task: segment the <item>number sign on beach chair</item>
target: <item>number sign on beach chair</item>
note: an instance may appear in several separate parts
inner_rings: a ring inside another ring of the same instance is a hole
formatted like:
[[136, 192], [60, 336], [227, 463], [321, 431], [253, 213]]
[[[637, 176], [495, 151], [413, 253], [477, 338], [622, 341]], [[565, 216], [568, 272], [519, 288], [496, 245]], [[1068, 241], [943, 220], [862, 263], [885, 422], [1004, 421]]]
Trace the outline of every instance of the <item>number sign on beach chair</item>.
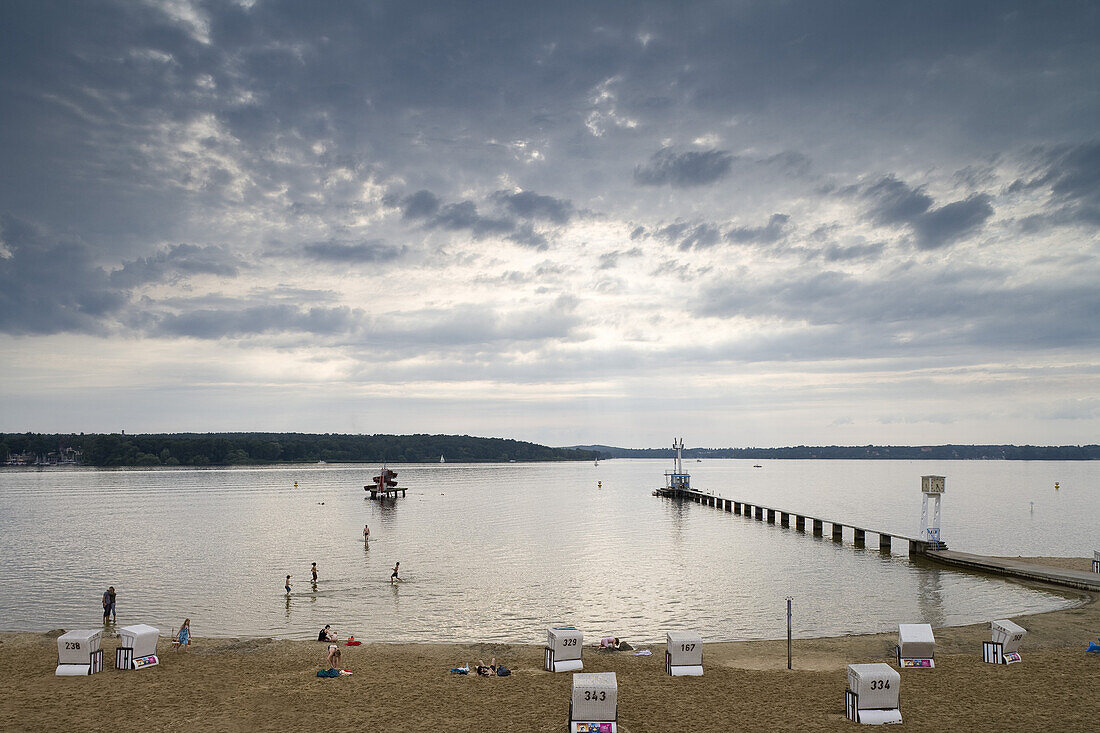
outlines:
[[58, 662], [55, 672], [56, 676], [80, 676], [93, 674], [102, 670], [103, 656], [100, 646], [102, 632], [98, 630], [72, 630], [58, 637]]
[[902, 719], [899, 707], [900, 695], [900, 674], [886, 663], [850, 664], [847, 669], [848, 684], [845, 695], [845, 715], [847, 719], [864, 724], [902, 723]]
[[666, 644], [666, 674], [673, 676], [703, 676], [702, 660], [703, 647], [701, 635], [695, 632], [668, 632]]
[[583, 635], [581, 631], [572, 627], [548, 628], [547, 635], [547, 644], [544, 650], [544, 656], [545, 670], [553, 672], [563, 672], [583, 669], [582, 654]]
[[617, 681], [615, 672], [579, 673], [573, 675], [572, 694], [569, 713], [569, 733], [617, 733]]
[[991, 622], [991, 630], [992, 640], [988, 642], [983, 642], [983, 658], [986, 663], [1001, 664], [1010, 664], [1021, 661], [1021, 657], [1018, 651], [1019, 644], [1028, 631], [1008, 619], [1003, 619]]

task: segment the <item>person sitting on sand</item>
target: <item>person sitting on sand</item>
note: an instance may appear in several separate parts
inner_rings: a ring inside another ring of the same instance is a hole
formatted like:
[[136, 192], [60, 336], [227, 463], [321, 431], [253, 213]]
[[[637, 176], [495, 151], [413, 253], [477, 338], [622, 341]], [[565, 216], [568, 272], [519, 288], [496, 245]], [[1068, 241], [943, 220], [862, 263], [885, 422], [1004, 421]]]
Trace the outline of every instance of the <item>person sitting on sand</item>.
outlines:
[[336, 634], [330, 629], [330, 625], [325, 625], [319, 632], [317, 640], [323, 642], [334, 642], [338, 641]]
[[190, 645], [190, 622], [189, 618], [186, 618], [178, 631], [174, 640], [173, 645], [176, 649]]
[[618, 637], [608, 636], [601, 638], [599, 645], [601, 649], [610, 650], [618, 650], [620, 646], [620, 641]]
[[327, 659], [330, 669], [340, 669], [341, 653], [339, 646], [336, 644], [330, 644], [328, 648]]

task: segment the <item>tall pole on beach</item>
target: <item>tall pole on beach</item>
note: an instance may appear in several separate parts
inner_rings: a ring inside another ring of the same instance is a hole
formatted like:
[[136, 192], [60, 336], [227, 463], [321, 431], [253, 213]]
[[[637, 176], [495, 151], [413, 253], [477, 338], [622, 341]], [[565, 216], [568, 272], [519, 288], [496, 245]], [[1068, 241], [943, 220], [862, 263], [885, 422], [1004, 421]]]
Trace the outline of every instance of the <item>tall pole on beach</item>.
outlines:
[[787, 666], [788, 670], [792, 669], [792, 647], [791, 643], [792, 629], [792, 603], [793, 597], [786, 597], [787, 607]]

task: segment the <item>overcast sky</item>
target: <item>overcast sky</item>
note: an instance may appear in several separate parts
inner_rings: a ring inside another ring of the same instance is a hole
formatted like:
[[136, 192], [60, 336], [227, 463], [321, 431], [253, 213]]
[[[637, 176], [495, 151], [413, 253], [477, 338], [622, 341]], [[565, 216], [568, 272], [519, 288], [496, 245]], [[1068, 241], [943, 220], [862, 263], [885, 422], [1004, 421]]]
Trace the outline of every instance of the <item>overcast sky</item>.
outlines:
[[663, 446], [679, 435], [690, 445], [1010, 443], [1074, 444], [1100, 441], [1100, 8], [1095, 2], [564, 2], [378, 2], [138, 0], [62, 2], [11, 0], [0, 8], [0, 431], [252, 431], [458, 433], [566, 444]]

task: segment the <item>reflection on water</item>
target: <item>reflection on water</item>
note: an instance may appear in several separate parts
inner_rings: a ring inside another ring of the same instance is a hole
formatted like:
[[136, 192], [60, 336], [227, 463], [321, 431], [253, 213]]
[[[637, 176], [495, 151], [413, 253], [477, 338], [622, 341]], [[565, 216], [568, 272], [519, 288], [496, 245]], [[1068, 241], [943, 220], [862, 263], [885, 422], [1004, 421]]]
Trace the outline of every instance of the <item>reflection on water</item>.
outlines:
[[[649, 492], [663, 481], [665, 461], [619, 460], [591, 463], [399, 466], [407, 498], [367, 501], [361, 487], [375, 466], [332, 465], [196, 470], [0, 470], [0, 553], [8, 562], [0, 587], [0, 624], [6, 631], [94, 626], [100, 619], [99, 595], [109, 584], [118, 588], [119, 623], [146, 622], [168, 629], [186, 615], [199, 636], [272, 636], [309, 639], [325, 624], [365, 640], [538, 642], [541, 630], [554, 623], [575, 623], [593, 636], [613, 634], [638, 642], [658, 642], [669, 629], [698, 629], [710, 639], [782, 638], [786, 633], [785, 597], [800, 599], [793, 632], [798, 637], [895, 629], [897, 622], [965, 623], [1060, 607], [1064, 599], [994, 578], [968, 575], [822, 537], [764, 522], [701, 505], [654, 498]], [[913, 534], [919, 521], [921, 473], [948, 476], [944, 507], [944, 538], [956, 549], [993, 554], [1086, 555], [1098, 468], [1094, 463], [772, 461], [753, 471], [750, 462], [714, 460], [691, 465], [694, 485], [728, 497], [837, 519], [902, 535]], [[390, 584], [389, 573], [399, 560], [404, 584]], [[307, 582], [312, 561], [320, 570], [316, 584]], [[293, 576], [290, 596], [281, 588], [287, 573]], [[1053, 475], [1063, 482], [1058, 496], [1051, 491]], [[371, 526], [370, 542], [363, 540], [364, 523]]]

